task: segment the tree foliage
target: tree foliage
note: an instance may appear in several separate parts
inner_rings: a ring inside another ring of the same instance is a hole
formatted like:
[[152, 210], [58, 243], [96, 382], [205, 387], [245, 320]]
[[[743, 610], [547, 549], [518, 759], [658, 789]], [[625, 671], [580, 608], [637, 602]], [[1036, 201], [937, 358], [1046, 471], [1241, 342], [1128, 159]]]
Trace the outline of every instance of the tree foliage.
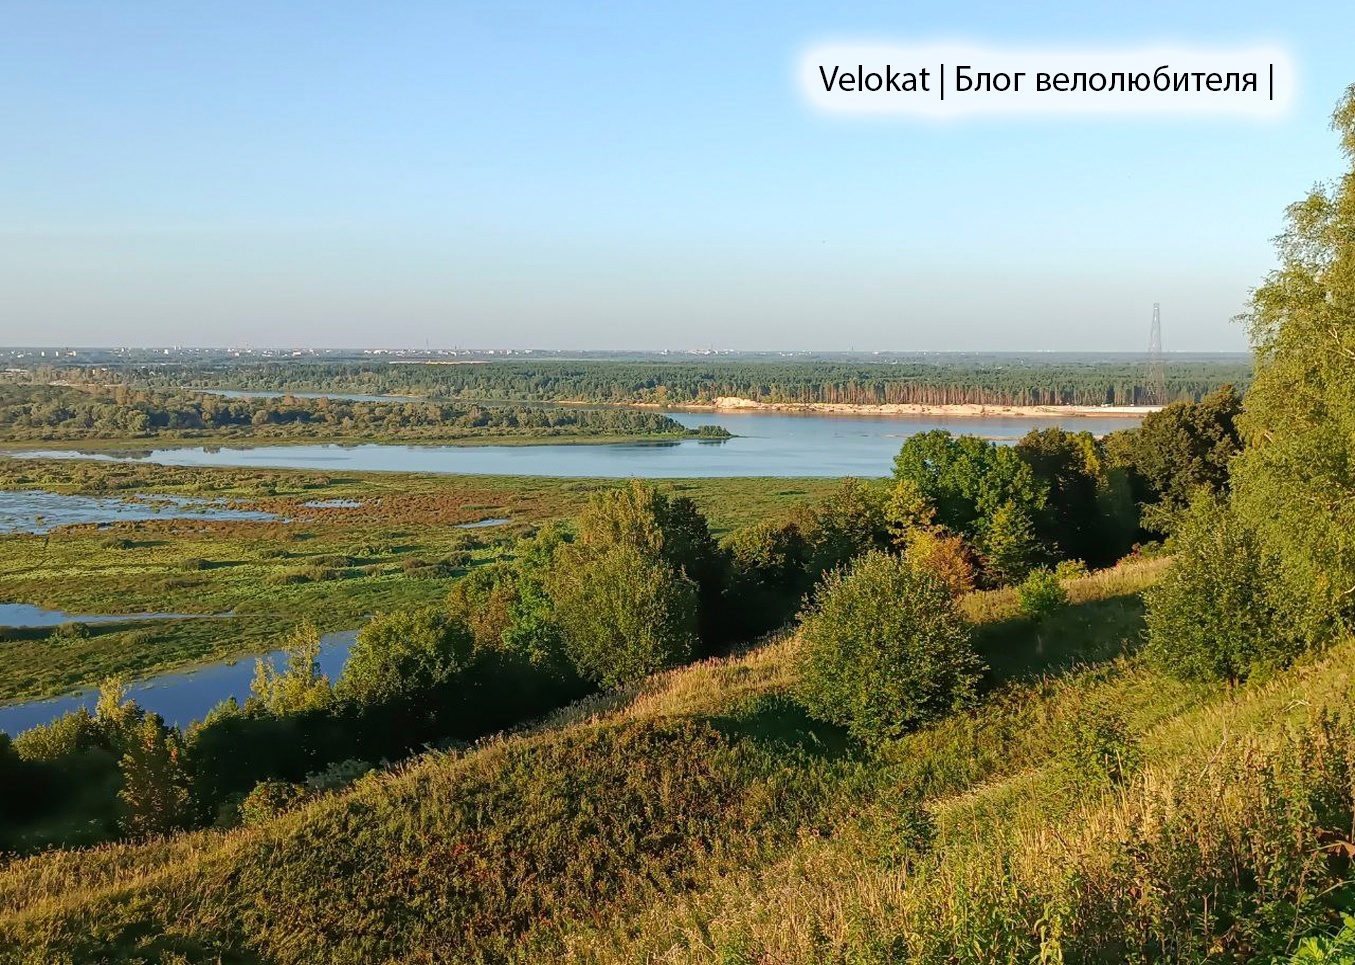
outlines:
[[797, 662], [799, 699], [812, 716], [841, 725], [863, 740], [875, 742], [898, 736], [968, 702], [984, 668], [971, 647], [969, 630], [944, 583], [897, 557], [873, 551], [848, 569], [835, 571], [825, 579], [803, 621]]
[[1164, 578], [1145, 594], [1149, 660], [1165, 672], [1190, 680], [1244, 679], [1258, 668], [1278, 663], [1293, 649], [1290, 628], [1285, 627], [1277, 604], [1274, 578], [1276, 558], [1260, 544], [1253, 529], [1226, 504], [1202, 495], [1187, 513], [1169, 545], [1176, 557]]

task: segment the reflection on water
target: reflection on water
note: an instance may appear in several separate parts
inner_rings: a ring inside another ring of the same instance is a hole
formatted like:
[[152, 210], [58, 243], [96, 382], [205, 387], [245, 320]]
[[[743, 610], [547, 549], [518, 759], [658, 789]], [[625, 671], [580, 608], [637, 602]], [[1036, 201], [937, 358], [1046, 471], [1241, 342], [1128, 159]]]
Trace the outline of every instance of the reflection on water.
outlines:
[[713, 444], [704, 439], [666, 440], [653, 443], [454, 446], [356, 445], [276, 445], [247, 448], [165, 448], [145, 454], [57, 452], [13, 453], [28, 458], [143, 459], [160, 464], [183, 466], [220, 466], [568, 477], [667, 478], [755, 476], [794, 477], [886, 476], [892, 470], [892, 459], [907, 437], [936, 427], [1011, 443], [1032, 429], [1053, 426], [1101, 434], [1135, 426], [1138, 420], [1132, 417], [956, 418], [774, 414], [725, 414], [676, 412], [671, 417], [689, 427], [718, 423], [736, 436]]
[[0, 533], [45, 533], [59, 526], [78, 524], [100, 524], [157, 519], [256, 521], [272, 521], [281, 519], [274, 513], [226, 507], [225, 501], [161, 494], [142, 495], [128, 499], [57, 493], [43, 490], [0, 490]]
[[[134, 683], [127, 688], [127, 695], [147, 711], [160, 714], [167, 723], [185, 726], [204, 717], [212, 708], [232, 696], [242, 703], [249, 696], [255, 662], [254, 658], [245, 657], [237, 661], [214, 664], [192, 670], [165, 674]], [[92, 711], [97, 701], [97, 691], [88, 691], [53, 699], [0, 706], [0, 731], [14, 735], [32, 727], [47, 723], [64, 714], [83, 707]], [[322, 636], [319, 663], [321, 671], [334, 680], [341, 672], [357, 633], [352, 629]], [[276, 651], [268, 656], [280, 664], [285, 660], [285, 651]]]

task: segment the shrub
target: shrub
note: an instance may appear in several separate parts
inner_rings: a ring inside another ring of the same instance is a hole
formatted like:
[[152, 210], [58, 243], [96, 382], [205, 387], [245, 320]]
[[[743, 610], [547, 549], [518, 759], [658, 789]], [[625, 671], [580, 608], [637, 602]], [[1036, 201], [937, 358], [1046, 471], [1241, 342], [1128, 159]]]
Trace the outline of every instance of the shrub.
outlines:
[[1057, 563], [1054, 571], [1060, 580], [1078, 579], [1086, 576], [1090, 573], [1087, 565], [1081, 560], [1063, 560]]
[[298, 784], [275, 780], [267, 780], [259, 783], [239, 804], [239, 819], [242, 824], [249, 825], [261, 823], [304, 801], [308, 796], [306, 788]]
[[368, 703], [397, 699], [403, 695], [425, 691], [446, 683], [469, 665], [474, 641], [471, 631], [463, 622], [435, 609], [383, 613], [371, 621], [359, 632], [340, 680], [341, 689], [347, 695]]
[[1105, 700], [1087, 700], [1074, 707], [1061, 736], [1063, 759], [1072, 783], [1076, 786], [1099, 790], [1120, 785], [1139, 768], [1142, 756], [1139, 740], [1130, 730], [1126, 715], [1120, 707]]
[[850, 569], [834, 571], [822, 583], [814, 604], [804, 617], [798, 661], [797, 696], [811, 716], [842, 725], [861, 740], [876, 742], [895, 737], [969, 702], [983, 668], [970, 643], [970, 633], [944, 583], [901, 559], [877, 552], [865, 556]]
[[634, 546], [620, 544], [600, 553], [576, 554], [570, 546], [547, 577], [547, 589], [571, 660], [582, 677], [605, 686], [615, 686], [691, 659], [697, 645], [697, 586], [681, 572]]
[[1038, 618], [1055, 611], [1067, 605], [1069, 599], [1057, 572], [1046, 568], [1040, 568], [1031, 572], [1017, 589], [1021, 612], [1028, 616]]
[[1176, 558], [1162, 580], [1145, 594], [1148, 660], [1165, 672], [1188, 680], [1243, 679], [1259, 667], [1283, 663], [1298, 647], [1284, 634], [1267, 577], [1276, 565], [1263, 554], [1253, 533], [1223, 504], [1206, 497], [1190, 507], [1171, 542]]
[[54, 628], [51, 632], [50, 639], [54, 641], [71, 641], [87, 639], [90, 635], [87, 624], [76, 621], [69, 621]]

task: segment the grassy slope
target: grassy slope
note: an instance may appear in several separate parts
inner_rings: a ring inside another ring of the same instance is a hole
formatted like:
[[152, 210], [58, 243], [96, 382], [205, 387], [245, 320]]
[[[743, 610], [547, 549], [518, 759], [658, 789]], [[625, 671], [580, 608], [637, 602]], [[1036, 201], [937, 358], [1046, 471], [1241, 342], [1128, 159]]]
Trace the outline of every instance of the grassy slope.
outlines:
[[[533, 729], [457, 755], [436, 754], [255, 827], [32, 857], [0, 872], [0, 961], [514, 961], [780, 963], [925, 961], [1246, 960], [1287, 946], [1318, 914], [1293, 900], [1296, 881], [1330, 896], [1345, 867], [1328, 844], [1349, 835], [1351, 730], [1322, 716], [1349, 706], [1355, 645], [1344, 645], [1268, 681], [1233, 689], [1175, 683], [1116, 653], [1135, 639], [1136, 594], [1162, 567], [1147, 561], [1075, 582], [1076, 605], [1037, 626], [1015, 619], [1009, 594], [971, 596], [965, 607], [982, 622], [982, 645], [1006, 667], [977, 711], [945, 720], [868, 756], [834, 729], [809, 722], [786, 700], [794, 638], [670, 672], [569, 708]], [[1109, 707], [1122, 712], [1145, 767], [1118, 789], [1078, 779], [1068, 764], [1070, 730]], [[1117, 619], [1087, 623], [1110, 606]]]
[[[0, 641], [0, 700], [50, 695], [116, 675], [136, 677], [191, 663], [260, 652], [271, 647], [300, 619], [313, 619], [325, 630], [352, 628], [371, 612], [431, 602], [447, 593], [447, 568], [420, 566], [451, 558], [462, 568], [498, 557], [508, 542], [542, 522], [575, 515], [593, 491], [621, 483], [607, 480], [381, 474], [330, 475], [297, 471], [119, 466], [89, 462], [0, 462], [0, 488], [44, 488], [64, 492], [129, 496], [141, 492], [230, 498], [295, 520], [288, 524], [158, 520], [120, 523], [107, 528], [67, 527], [48, 536], [0, 535], [0, 601], [32, 603], [75, 613], [235, 613], [234, 618], [92, 626], [88, 639], [63, 642], [57, 652], [45, 632], [7, 631]], [[825, 480], [735, 479], [675, 481], [670, 488], [695, 500], [720, 532], [787, 511], [798, 501], [827, 493], [837, 483]], [[305, 509], [301, 502], [337, 499], [362, 501], [362, 509]], [[464, 531], [455, 525], [493, 517], [511, 518], [509, 526]]]

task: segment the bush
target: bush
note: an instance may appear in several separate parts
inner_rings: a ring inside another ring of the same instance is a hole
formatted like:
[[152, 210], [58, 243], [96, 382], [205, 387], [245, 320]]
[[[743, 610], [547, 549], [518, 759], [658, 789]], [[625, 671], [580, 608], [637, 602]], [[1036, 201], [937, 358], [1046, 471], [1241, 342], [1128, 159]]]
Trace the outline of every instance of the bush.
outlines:
[[474, 641], [471, 631], [463, 622], [434, 609], [386, 613], [376, 617], [359, 632], [340, 680], [341, 691], [363, 702], [372, 703], [397, 699], [403, 695], [424, 692], [444, 684], [469, 665]]
[[1021, 612], [1028, 616], [1038, 618], [1055, 611], [1067, 605], [1069, 599], [1057, 572], [1044, 568], [1033, 570], [1017, 589]]
[[568, 546], [548, 576], [547, 587], [570, 658], [582, 677], [605, 686], [616, 686], [691, 659], [697, 645], [697, 586], [681, 572], [637, 548], [623, 544], [600, 553], [577, 554]]
[[305, 787], [298, 784], [275, 780], [267, 780], [259, 783], [239, 804], [239, 819], [242, 824], [249, 825], [261, 823], [304, 801], [309, 796]]
[[836, 570], [823, 581], [812, 609], [804, 615], [798, 664], [797, 698], [813, 717], [845, 726], [854, 736], [871, 743], [898, 736], [969, 702], [984, 668], [971, 647], [969, 630], [944, 583], [903, 560], [876, 551], [863, 557], [849, 570]]
[[1131, 730], [1126, 716], [1121, 708], [1105, 700], [1086, 700], [1074, 707], [1061, 736], [1062, 756], [1073, 786], [1101, 790], [1120, 785], [1140, 767], [1142, 756], [1140, 743]]
[[1266, 559], [1254, 535], [1226, 505], [1205, 497], [1190, 508], [1170, 544], [1176, 559], [1161, 581], [1145, 593], [1148, 659], [1164, 672], [1188, 680], [1242, 680], [1259, 667], [1284, 663], [1299, 647], [1284, 634], [1268, 576], [1275, 569], [1275, 561]]
[[50, 639], [54, 641], [73, 641], [87, 639], [90, 634], [87, 624], [76, 621], [69, 621], [59, 625], [51, 631]]

